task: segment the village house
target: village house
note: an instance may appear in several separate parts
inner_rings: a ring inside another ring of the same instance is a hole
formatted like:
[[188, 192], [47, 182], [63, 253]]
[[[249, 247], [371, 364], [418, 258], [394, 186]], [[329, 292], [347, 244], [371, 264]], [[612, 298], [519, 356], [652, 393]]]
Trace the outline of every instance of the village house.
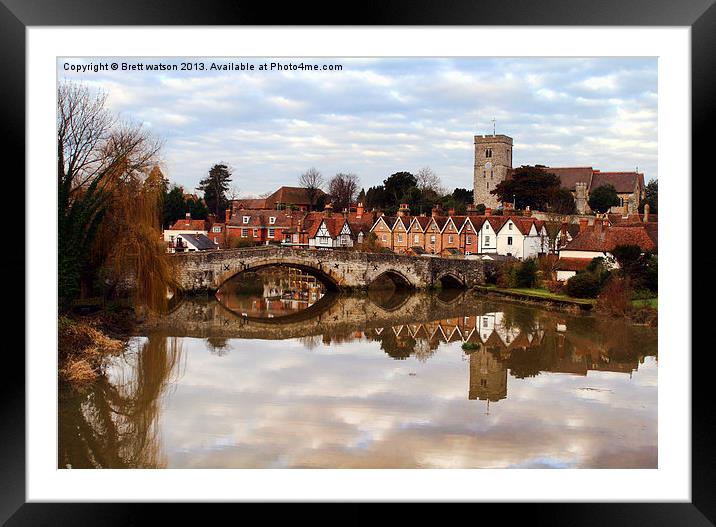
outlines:
[[211, 240], [204, 234], [198, 234], [184, 233], [176, 236], [174, 240], [170, 244], [167, 251], [173, 253], [182, 252], [193, 252], [219, 249], [218, 245]]
[[[282, 210], [288, 208], [305, 212], [311, 208], [311, 203], [310, 194], [308, 190], [302, 187], [298, 187], [282, 186], [266, 198], [250, 199], [237, 199], [232, 201], [232, 207], [234, 211], [243, 209], [264, 210]], [[316, 189], [316, 194], [314, 206], [325, 199], [325, 194], [321, 189]]]
[[395, 221], [392, 228], [393, 244], [393, 251], [399, 254], [404, 254], [408, 253], [410, 244], [409, 239], [409, 231], [412, 220], [410, 216], [410, 210], [408, 204], [401, 204], [398, 210], [398, 216]]
[[290, 211], [241, 209], [233, 212], [227, 226], [228, 245], [231, 245], [242, 239], [247, 244], [259, 245], [280, 244], [285, 240], [284, 231], [291, 229], [296, 220], [297, 213]]
[[397, 217], [389, 217], [381, 214], [376, 220], [370, 231], [376, 235], [376, 243], [381, 247], [393, 250], [393, 233], [392, 228], [396, 221]]
[[431, 219], [424, 215], [411, 217], [411, 221], [407, 232], [407, 236], [409, 240], [409, 245], [408, 254], [417, 255], [425, 254], [425, 249], [426, 231]]
[[170, 228], [163, 231], [164, 242], [173, 243], [178, 235], [187, 234], [207, 234], [207, 220], [192, 219], [191, 214], [187, 212], [185, 218], [177, 220]]
[[606, 258], [608, 262], [613, 262], [612, 250], [618, 245], [638, 245], [643, 252], [656, 252], [658, 247], [657, 243], [656, 230], [649, 228], [642, 222], [637, 223], [610, 225], [608, 220], [603, 217], [596, 217], [593, 226], [588, 226], [586, 217], [580, 220], [580, 233], [559, 252], [560, 257], [556, 265], [556, 280], [565, 281], [587, 267], [593, 258], [601, 257]]

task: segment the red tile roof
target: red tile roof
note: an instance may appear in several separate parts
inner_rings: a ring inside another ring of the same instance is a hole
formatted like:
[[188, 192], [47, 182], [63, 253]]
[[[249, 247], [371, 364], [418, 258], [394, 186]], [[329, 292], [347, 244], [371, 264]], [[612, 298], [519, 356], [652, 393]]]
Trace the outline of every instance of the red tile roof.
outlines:
[[604, 185], [612, 185], [618, 193], [633, 193], [638, 183], [641, 180], [643, 188], [643, 174], [635, 172], [605, 172], [595, 171], [592, 180], [590, 191]]
[[[296, 187], [282, 186], [267, 198], [266, 197], [267, 204], [271, 205], [275, 207], [275, 203], [301, 205], [309, 205], [310, 201], [307, 189], [300, 187]], [[317, 197], [318, 198], [325, 194], [325, 193], [318, 188]]]
[[655, 251], [658, 247], [643, 225], [636, 226], [612, 226], [602, 229], [601, 231], [595, 230], [594, 226], [587, 227], [587, 229], [576, 236], [563, 250], [603, 252], [609, 252], [619, 245], [638, 245], [644, 252], [651, 251]]
[[574, 192], [577, 182], [582, 182], [587, 184], [587, 187], [589, 187], [594, 171], [592, 167], [546, 167], [545, 171], [559, 176], [563, 187]]
[[198, 219], [192, 219], [188, 220], [184, 218], [178, 220], [171, 226], [169, 230], [194, 230], [203, 231], [207, 230], [206, 227], [206, 221]]
[[[285, 211], [267, 210], [247, 210], [239, 210], [231, 218], [229, 222], [229, 226], [238, 227], [250, 228], [257, 227], [282, 228], [287, 228], [298, 221], [299, 213], [293, 213], [290, 217]], [[244, 215], [249, 217], [248, 223], [244, 223], [243, 219]], [[270, 221], [271, 216], [275, 218], [273, 225]]]
[[555, 270], [576, 271], [580, 271], [585, 269], [591, 262], [591, 258], [560, 258], [557, 262], [555, 266]]
[[344, 219], [342, 216], [328, 218], [323, 218], [319, 221], [315, 221], [311, 227], [308, 233], [308, 238], [314, 238], [316, 235], [321, 225], [325, 224], [331, 237], [331, 238], [335, 239], [339, 235], [344, 223]]

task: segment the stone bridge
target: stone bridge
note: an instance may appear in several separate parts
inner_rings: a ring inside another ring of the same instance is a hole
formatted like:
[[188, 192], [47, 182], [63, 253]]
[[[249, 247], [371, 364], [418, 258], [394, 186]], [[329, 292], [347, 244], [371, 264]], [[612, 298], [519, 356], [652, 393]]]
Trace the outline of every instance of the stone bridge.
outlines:
[[200, 252], [180, 253], [172, 255], [181, 289], [186, 292], [216, 291], [228, 280], [241, 273], [271, 266], [289, 266], [303, 270], [317, 277], [329, 289], [365, 289], [377, 280], [387, 277], [397, 285], [421, 289], [436, 287], [467, 287], [484, 284], [484, 269], [482, 261], [445, 258], [408, 256], [385, 253], [367, 253], [344, 250], [312, 250], [275, 247], [260, 247], [258, 248], [232, 249]]

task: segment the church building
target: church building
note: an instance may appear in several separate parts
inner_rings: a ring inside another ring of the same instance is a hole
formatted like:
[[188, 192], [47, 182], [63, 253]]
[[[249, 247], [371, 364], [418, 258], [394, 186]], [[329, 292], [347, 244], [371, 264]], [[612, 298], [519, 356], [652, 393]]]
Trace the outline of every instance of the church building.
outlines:
[[[620, 199], [620, 205], [611, 208], [610, 213], [636, 213], [640, 203], [645, 197], [644, 173], [635, 172], [605, 172], [589, 167], [544, 167], [545, 170], [559, 176], [563, 187], [571, 191], [575, 199], [578, 214], [590, 213], [588, 202], [590, 192], [600, 186], [610, 184], [614, 186]], [[501, 204], [496, 195], [490, 193], [500, 183], [512, 174], [513, 140], [510, 136], [494, 134], [492, 135], [474, 135], [474, 204], [483, 204], [489, 208], [498, 208]]]

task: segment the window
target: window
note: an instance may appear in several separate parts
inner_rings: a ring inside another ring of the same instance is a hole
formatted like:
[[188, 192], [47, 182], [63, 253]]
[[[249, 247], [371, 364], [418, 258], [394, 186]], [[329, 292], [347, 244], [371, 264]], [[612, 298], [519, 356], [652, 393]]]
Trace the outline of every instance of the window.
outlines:
[[510, 222], [508, 225], [508, 230], [512, 230], [513, 226], [512, 222], [511, 224]]
[[471, 240], [471, 235], [466, 235], [466, 244], [469, 245], [472, 243]]
[[419, 235], [415, 234], [417, 235], [414, 235], [414, 243], [419, 243]]
[[510, 245], [514, 244], [513, 243], [513, 238], [510, 236], [508, 236], [507, 240], [507, 244]]
[[488, 321], [487, 317], [483, 317], [483, 327], [485, 327], [485, 329], [488, 325]]
[[483, 173], [483, 178], [486, 178], [486, 170], [484, 170]]
[[220, 233], [221, 231], [221, 227], [219, 226], [214, 226], [212, 229], [213, 232], [216, 233]]
[[398, 234], [398, 242], [403, 242], [403, 236], [402, 234]]
[[268, 230], [268, 234], [269, 238], [274, 238], [275, 234], [275, 229], [273, 228], [269, 228]]
[[247, 237], [248, 235], [248, 229], [243, 227], [241, 236], [243, 237]]
[[253, 229], [253, 237], [258, 237], [258, 229], [254, 228], [256, 229]]
[[387, 242], [387, 238], [386, 234], [383, 234], [382, 236], [382, 240], [383, 242]]
[[218, 244], [218, 238], [216, 237], [214, 237], [214, 243]]
[[248, 224], [250, 219], [250, 216], [243, 216], [243, 224]]
[[453, 243], [453, 235], [449, 235], [448, 238], [448, 243], [451, 244]]
[[493, 170], [491, 170], [490, 172], [491, 180], [493, 177]]
[[485, 150], [485, 157], [487, 158], [491, 158], [492, 156], [492, 152], [491, 148], [489, 148]]
[[486, 183], [486, 188], [489, 189], [489, 182]]
[[276, 219], [275, 217], [271, 217], [269, 218], [270, 222], [271, 225], [275, 224]]
[[489, 224], [486, 223], [484, 228], [486, 229], [484, 230], [489, 230], [490, 227]]
[[488, 245], [490, 244], [490, 238], [489, 236], [485, 236], [485, 244]]
[[431, 235], [430, 240], [431, 243], [434, 244], [436, 240], [436, 239], [435, 235]]

